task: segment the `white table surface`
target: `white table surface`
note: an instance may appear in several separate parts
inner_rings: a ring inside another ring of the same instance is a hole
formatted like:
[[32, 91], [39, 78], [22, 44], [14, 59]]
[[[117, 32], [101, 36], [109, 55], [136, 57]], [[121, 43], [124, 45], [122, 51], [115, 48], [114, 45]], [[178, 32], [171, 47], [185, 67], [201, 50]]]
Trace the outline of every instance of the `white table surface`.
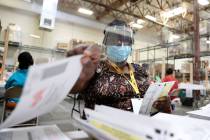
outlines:
[[206, 95], [206, 90], [205, 86], [196, 84], [184, 83], [180, 83], [179, 85], [179, 89], [185, 89], [186, 91], [186, 97], [192, 98], [193, 96], [193, 90], [200, 90], [201, 91], [201, 95], [205, 95], [204, 96]]

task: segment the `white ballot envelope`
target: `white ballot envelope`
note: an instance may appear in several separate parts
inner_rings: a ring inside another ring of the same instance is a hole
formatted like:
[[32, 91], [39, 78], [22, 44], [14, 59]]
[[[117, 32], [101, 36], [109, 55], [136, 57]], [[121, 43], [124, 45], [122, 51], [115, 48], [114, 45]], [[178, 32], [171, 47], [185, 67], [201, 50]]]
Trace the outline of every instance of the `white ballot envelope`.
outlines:
[[173, 86], [175, 82], [173, 80], [172, 82], [156, 83], [155, 83], [151, 85], [150, 86], [145, 94], [140, 110], [140, 114], [150, 115], [150, 111], [151, 113], [153, 103], [160, 97], [164, 96], [168, 96], [169, 91], [170, 91]]
[[0, 125], [0, 129], [10, 127], [15, 125], [26, 121], [49, 112], [64, 99], [74, 85], [78, 78], [82, 69], [82, 66], [80, 62], [81, 56], [82, 55], [78, 55], [62, 60], [51, 63], [41, 65], [33, 66], [29, 69], [28, 77], [27, 78], [20, 101], [15, 109], [12, 113], [6, 120], [4, 123]]
[[150, 115], [150, 112], [152, 108], [152, 106], [155, 100], [157, 100], [160, 96], [164, 88], [164, 84], [162, 83], [153, 83], [155, 84], [151, 84], [145, 94], [143, 100], [139, 113], [141, 114]]

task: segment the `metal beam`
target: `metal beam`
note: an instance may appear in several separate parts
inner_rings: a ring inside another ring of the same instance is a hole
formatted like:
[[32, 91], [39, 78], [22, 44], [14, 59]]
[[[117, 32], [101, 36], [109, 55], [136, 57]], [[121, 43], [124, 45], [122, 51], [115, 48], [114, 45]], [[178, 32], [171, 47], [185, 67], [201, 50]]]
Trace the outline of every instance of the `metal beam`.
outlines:
[[[180, 16], [178, 16], [168, 19], [172, 21], [175, 19], [177, 19], [177, 17], [183, 19], [181, 20], [186, 20], [186, 22], [191, 23], [193, 22], [187, 19], [182, 17], [182, 15]], [[162, 10], [161, 8], [162, 5], [157, 4], [161, 7], [159, 7], [158, 7], [152, 4], [148, 5], [150, 6], [157, 9], [161, 11], [165, 11], [165, 8], [164, 10], [162, 6]], [[166, 0], [166, 3], [170, 3], [168, 2], [167, 1], [168, 0]], [[178, 3], [175, 4], [178, 5]], [[167, 7], [170, 8], [172, 7]], [[158, 0], [157, 1], [158, 3]], [[162, 1], [163, 0], [161, 0], [161, 1]], [[190, 13], [189, 12], [189, 14], [190, 14]]]
[[[122, 6], [131, 0], [116, 0], [116, 1], [110, 4], [109, 6], [115, 9], [116, 9]], [[100, 13], [100, 14], [96, 16], [96, 19], [99, 20], [109, 14], [111, 10], [112, 9], [108, 8], [106, 9]]]
[[160, 9], [163, 10], [162, 1], [162, 0], [161, 1], [160, 3], [159, 0], [156, 0], [158, 4]]
[[194, 61], [193, 74], [193, 78], [194, 82], [198, 83], [200, 80], [200, 71], [199, 73], [200, 67], [200, 40], [199, 25], [200, 20], [199, 15], [199, 5], [197, 1], [198, 0], [194, 0], [194, 6], [193, 4], [194, 14], [193, 12], [194, 16], [194, 39], [193, 37], [194, 45]]
[[144, 17], [145, 16], [140, 16], [134, 13], [131, 13], [129, 12], [116, 9], [105, 4], [96, 2], [92, 0], [82, 0], [82, 1], [98, 5], [99, 6], [104, 7], [104, 8], [112, 10], [116, 12], [120, 12], [119, 13], [131, 16], [135, 18], [143, 19], [150, 22], [160, 26], [163, 27], [165, 27], [174, 32], [179, 33], [183, 33], [183, 31], [176, 29], [171, 27], [165, 26], [160, 23], [155, 22]]

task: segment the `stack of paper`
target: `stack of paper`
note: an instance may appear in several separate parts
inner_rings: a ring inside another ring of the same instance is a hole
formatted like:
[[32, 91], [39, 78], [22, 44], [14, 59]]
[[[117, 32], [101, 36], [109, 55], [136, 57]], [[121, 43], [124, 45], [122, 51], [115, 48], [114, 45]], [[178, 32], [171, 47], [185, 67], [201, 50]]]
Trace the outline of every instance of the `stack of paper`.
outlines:
[[173, 80], [173, 82], [157, 83], [151, 84], [150, 86], [146, 92], [142, 102], [141, 107], [139, 113], [141, 114], [150, 115], [152, 108], [153, 103], [160, 97], [164, 96], [168, 96], [168, 94], [175, 82]]
[[159, 98], [157, 97], [160, 97], [162, 90], [163, 92], [164, 85], [161, 83], [153, 83], [155, 84], [151, 84], [145, 94], [143, 100], [140, 110], [139, 114], [140, 113], [141, 114], [150, 115], [153, 103]]
[[[177, 118], [170, 117], [173, 119], [167, 119], [167, 116], [163, 119], [156, 119], [149, 117], [140, 115], [136, 115], [130, 112], [120, 110], [109, 107], [103, 106], [96, 106], [95, 112], [94, 110], [85, 109], [87, 120], [83, 120], [76, 118], [76, 122], [75, 125], [81, 128], [98, 139], [103, 140], [193, 140], [194, 138], [205, 139], [210, 139], [210, 132], [208, 131], [210, 128], [210, 122], [206, 121], [202, 121], [195, 119], [190, 119], [185, 122], [185, 119], [189, 118], [182, 119], [182, 118], [177, 121], [176, 122]], [[204, 123], [206, 128], [202, 128]], [[182, 125], [188, 125], [185, 127]]]
[[203, 107], [202, 107], [198, 110], [187, 112], [187, 114], [191, 117], [197, 118], [201, 119], [210, 120], [210, 104], [207, 105]]
[[35, 127], [19, 128], [14, 128], [2, 130], [0, 132], [0, 140], [70, 140], [67, 136], [63, 134], [59, 128], [55, 125], [51, 125], [53, 126], [39, 126]]
[[172, 125], [176, 130], [180, 130], [184, 133], [188, 134], [192, 140], [206, 140], [210, 139], [210, 133], [209, 131], [210, 127], [210, 123], [209, 121], [192, 118], [191, 118], [187, 116], [180, 116], [168, 114], [163, 113], [159, 113], [153, 117], [154, 120], [163, 121], [167, 123]]

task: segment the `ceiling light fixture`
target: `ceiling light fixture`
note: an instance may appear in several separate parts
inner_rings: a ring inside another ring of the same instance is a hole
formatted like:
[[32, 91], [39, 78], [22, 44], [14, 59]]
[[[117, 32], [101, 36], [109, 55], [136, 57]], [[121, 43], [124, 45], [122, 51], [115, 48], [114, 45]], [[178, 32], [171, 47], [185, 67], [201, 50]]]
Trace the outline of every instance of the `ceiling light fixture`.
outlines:
[[209, 4], [209, 0], [198, 0], [198, 3], [203, 6], [208, 5]]
[[138, 19], [137, 22], [138, 24], [142, 24], [146, 22], [145, 21], [141, 19]]
[[180, 15], [181, 13], [184, 17], [186, 15], [187, 11], [187, 9], [183, 7], [177, 7], [179, 8], [175, 8], [171, 10], [167, 11], [161, 12], [161, 16], [167, 18], [169, 18]]
[[132, 23], [131, 26], [131, 27], [140, 29], [144, 27], [144, 26], [136, 23]]
[[32, 34], [30, 34], [30, 37], [38, 39], [40, 39], [40, 36]]
[[133, 21], [128, 24], [131, 26], [132, 26], [132, 24], [136, 23]]
[[147, 15], [144, 17], [152, 21], [156, 22], [156, 18], [152, 16], [148, 15]]
[[181, 37], [178, 35], [173, 34], [172, 37], [174, 39], [179, 39]]
[[79, 12], [83, 14], [90, 15], [94, 14], [93, 13], [93, 11], [83, 8], [79, 8], [78, 11]]
[[32, 0], [22, 0], [29, 3], [32, 3]]

